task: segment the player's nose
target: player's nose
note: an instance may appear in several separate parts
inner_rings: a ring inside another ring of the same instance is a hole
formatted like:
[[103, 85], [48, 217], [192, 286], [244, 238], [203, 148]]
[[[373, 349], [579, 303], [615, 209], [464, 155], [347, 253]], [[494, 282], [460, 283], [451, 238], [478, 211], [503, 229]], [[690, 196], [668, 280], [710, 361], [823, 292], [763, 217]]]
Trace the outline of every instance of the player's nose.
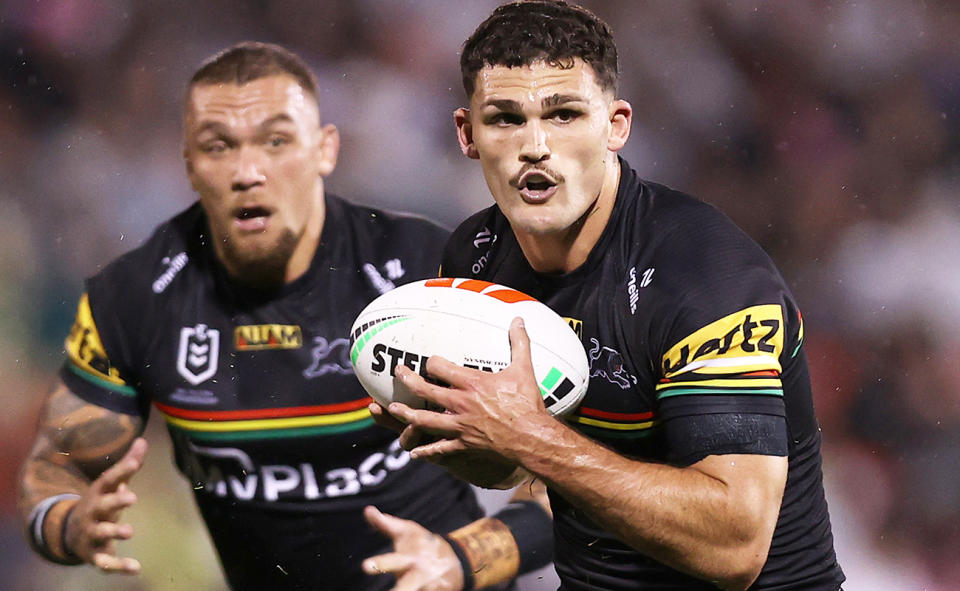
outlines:
[[239, 149], [239, 151], [231, 181], [233, 191], [244, 191], [256, 186], [262, 185], [266, 179], [258, 152], [254, 147], [244, 146]]
[[547, 134], [541, 121], [537, 119], [530, 119], [524, 127], [523, 132], [523, 141], [520, 156], [521, 160], [528, 162], [539, 162], [550, 157], [550, 152]]

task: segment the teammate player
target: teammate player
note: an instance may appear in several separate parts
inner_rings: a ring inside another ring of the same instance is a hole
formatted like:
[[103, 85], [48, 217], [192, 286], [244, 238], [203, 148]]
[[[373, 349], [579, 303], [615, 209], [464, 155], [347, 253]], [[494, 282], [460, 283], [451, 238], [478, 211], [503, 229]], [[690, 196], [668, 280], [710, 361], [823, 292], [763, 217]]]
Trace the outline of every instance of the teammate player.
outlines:
[[[394, 576], [368, 576], [360, 570], [364, 558], [393, 550], [391, 568], [407, 589], [458, 589], [471, 579], [456, 555], [457, 544], [470, 545], [472, 533], [522, 524], [526, 541], [530, 531], [549, 531], [549, 517], [533, 503], [514, 504], [497, 517], [470, 524], [482, 515], [471, 488], [431, 463], [411, 460], [390, 431], [374, 426], [366, 407], [369, 402], [352, 373], [346, 345], [351, 322], [367, 302], [396, 284], [429, 276], [436, 270], [446, 232], [426, 221], [353, 205], [324, 191], [323, 178], [335, 169], [339, 137], [334, 125], [321, 125], [314, 76], [300, 58], [277, 46], [245, 42], [223, 52], [197, 70], [189, 85], [185, 109], [185, 162], [199, 202], [160, 226], [144, 245], [118, 259], [88, 281], [67, 346], [69, 357], [45, 406], [37, 439], [23, 472], [20, 506], [34, 548], [48, 558], [64, 564], [91, 563], [106, 572], [137, 573], [139, 562], [116, 554], [115, 541], [131, 538], [131, 526], [120, 522], [121, 513], [137, 500], [128, 482], [143, 464], [147, 443], [140, 437], [152, 404], [168, 424], [179, 468], [189, 481], [233, 589], [389, 589]], [[515, 568], [541, 566], [550, 560], [548, 533], [529, 544], [509, 547]], [[445, 539], [433, 534], [465, 527]], [[369, 505], [374, 505], [402, 519], [381, 514]], [[500, 581], [517, 573], [501, 569]]]
[[554, 514], [556, 565], [564, 590], [635, 589], [744, 589], [837, 590], [845, 577], [836, 561], [821, 474], [820, 437], [812, 406], [800, 311], [767, 254], [720, 213], [692, 197], [641, 179], [618, 154], [630, 134], [632, 106], [617, 97], [617, 52], [608, 26], [588, 11], [559, 1], [536, 0], [500, 6], [465, 42], [460, 66], [469, 106], [454, 113], [459, 142], [466, 157], [478, 159], [496, 205], [469, 218], [453, 234], [444, 253], [443, 273], [452, 277], [472, 277], [508, 285], [534, 295], [570, 321], [590, 355], [591, 379], [588, 394], [571, 418], [561, 422], [547, 415], [529, 361], [529, 340], [516, 320], [510, 330], [513, 364], [498, 374], [486, 374], [431, 357], [427, 371], [452, 387], [433, 385], [405, 367], [397, 372], [408, 387], [447, 410], [444, 414], [391, 403], [389, 412], [412, 425], [401, 437], [408, 448], [424, 430], [446, 438], [413, 448], [413, 457], [443, 459], [474, 450], [492, 452], [547, 482]]

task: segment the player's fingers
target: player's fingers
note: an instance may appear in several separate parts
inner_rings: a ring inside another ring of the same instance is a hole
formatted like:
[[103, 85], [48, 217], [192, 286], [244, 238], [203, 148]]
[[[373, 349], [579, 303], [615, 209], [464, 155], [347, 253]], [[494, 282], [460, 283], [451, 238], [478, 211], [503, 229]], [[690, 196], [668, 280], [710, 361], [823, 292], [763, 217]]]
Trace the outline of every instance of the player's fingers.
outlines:
[[424, 433], [417, 427], [412, 425], [408, 425], [401, 431], [399, 439], [402, 448], [409, 451], [411, 449], [418, 446], [424, 439]]
[[416, 558], [410, 555], [399, 553], [388, 553], [368, 558], [362, 562], [362, 568], [366, 574], [375, 575], [389, 573], [397, 575], [407, 571], [415, 564]]
[[401, 432], [405, 429], [406, 425], [394, 417], [378, 403], [374, 402], [368, 405], [368, 409], [375, 423], [380, 426], [393, 430], [397, 432]]
[[133, 534], [133, 527], [129, 524], [117, 524], [112, 522], [104, 521], [98, 523], [92, 528], [92, 537], [99, 543], [106, 541], [119, 539], [123, 540], [130, 539]]
[[415, 569], [406, 573], [402, 576], [398, 578], [397, 583], [391, 591], [425, 591], [440, 588], [450, 588], [448, 587], [439, 587], [434, 584], [430, 584], [430, 581], [426, 580], [425, 574]]
[[467, 450], [467, 446], [460, 440], [456, 439], [440, 439], [440, 440], [414, 448], [410, 450], [410, 455], [412, 459], [429, 459]]
[[100, 552], [93, 555], [92, 562], [96, 566], [101, 570], [107, 573], [136, 574], [140, 572], [141, 566], [139, 562], [135, 559], [127, 557], [120, 557], [104, 552]]
[[[423, 377], [404, 366], [397, 367], [396, 378], [400, 381], [402, 386], [407, 388], [415, 395], [441, 408], [452, 408], [457, 398], [461, 396], [461, 391], [453, 387], [447, 387], [429, 383]], [[456, 383], [450, 382], [452, 386], [469, 384], [461, 374], [457, 376]], [[459, 368], [464, 371], [477, 373], [478, 370]], [[387, 410], [396, 416], [391, 405]], [[439, 363], [450, 363], [439, 358]], [[403, 417], [398, 417], [396, 417], [404, 421]]]
[[508, 333], [510, 341], [511, 353], [511, 366], [521, 366], [532, 367], [532, 363], [530, 353], [530, 341], [521, 317], [517, 317], [512, 320]]
[[105, 492], [111, 492], [117, 488], [120, 484], [128, 481], [142, 467], [147, 448], [147, 443], [145, 439], [141, 437], [135, 440], [125, 455], [96, 479], [95, 485], [101, 490]]
[[93, 512], [94, 516], [102, 520], [114, 521], [118, 518], [121, 511], [135, 504], [137, 500], [137, 496], [128, 488], [123, 484], [116, 492], [102, 495], [94, 501]]
[[395, 402], [388, 407], [389, 412], [403, 421], [423, 431], [444, 435], [452, 434], [457, 432], [457, 422], [456, 415], [412, 408], [404, 404]]
[[[454, 363], [440, 356], [434, 355], [428, 358], [426, 365], [427, 372], [430, 376], [454, 387], [462, 387], [467, 385], [478, 370], [461, 366]], [[450, 389], [432, 385], [443, 390]]]
[[368, 523], [381, 532], [393, 538], [400, 536], [409, 529], [409, 522], [386, 513], [381, 512], [379, 509], [373, 506], [368, 506], [364, 508], [364, 516]]

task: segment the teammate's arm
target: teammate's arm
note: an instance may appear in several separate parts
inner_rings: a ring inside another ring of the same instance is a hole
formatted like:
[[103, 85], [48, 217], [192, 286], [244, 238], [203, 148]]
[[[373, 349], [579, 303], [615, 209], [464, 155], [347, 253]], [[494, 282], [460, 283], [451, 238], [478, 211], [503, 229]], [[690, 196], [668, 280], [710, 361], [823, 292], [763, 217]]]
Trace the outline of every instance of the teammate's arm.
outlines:
[[[586, 438], [542, 411], [542, 402], [529, 359], [529, 340], [520, 323], [513, 323], [510, 332], [514, 360], [508, 368], [492, 375], [473, 371], [435, 357], [428, 362], [428, 372], [451, 386], [445, 389], [426, 382], [416, 373], [398, 367], [397, 376], [416, 394], [448, 410], [444, 413], [416, 410], [397, 403], [390, 404], [389, 413], [428, 432], [446, 433], [448, 438], [411, 450], [412, 457], [427, 458], [468, 449], [490, 450], [526, 468], [575, 505], [590, 514], [597, 523], [639, 551], [677, 569], [727, 589], [746, 589], [755, 579], [766, 560], [786, 480], [787, 458], [769, 455], [711, 455], [683, 469], [629, 459]], [[509, 407], [496, 401], [506, 398], [512, 402]]]
[[553, 548], [550, 509], [545, 486], [539, 481], [530, 478], [515, 490], [508, 505], [493, 515], [477, 520], [443, 536], [430, 532], [415, 522], [383, 514], [373, 507], [366, 507], [365, 516], [371, 524], [393, 540], [394, 552], [368, 558], [363, 564], [364, 571], [370, 574], [392, 573], [397, 577], [397, 589], [413, 591], [490, 589], [507, 582], [519, 575], [547, 565], [552, 559]]
[[50, 560], [64, 564], [91, 563], [106, 572], [137, 573], [141, 567], [135, 559], [116, 556], [115, 541], [132, 537], [131, 525], [118, 523], [121, 512], [137, 501], [127, 482], [142, 467], [147, 442], [139, 437], [145, 422], [138, 416], [116, 413], [85, 401], [74, 393], [60, 380], [45, 400], [34, 445], [22, 469], [18, 500], [18, 510], [34, 549]]

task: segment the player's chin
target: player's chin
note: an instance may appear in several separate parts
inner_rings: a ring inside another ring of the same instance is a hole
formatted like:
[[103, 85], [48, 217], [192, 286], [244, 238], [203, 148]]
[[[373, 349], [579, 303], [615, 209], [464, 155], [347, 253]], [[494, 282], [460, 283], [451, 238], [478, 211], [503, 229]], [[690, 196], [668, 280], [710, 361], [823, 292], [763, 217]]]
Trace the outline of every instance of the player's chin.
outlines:
[[570, 226], [572, 222], [566, 223], [562, 216], [546, 214], [538, 212], [537, 215], [519, 215], [516, 222], [511, 221], [511, 226], [531, 235], [546, 236], [558, 233], [564, 231]]

